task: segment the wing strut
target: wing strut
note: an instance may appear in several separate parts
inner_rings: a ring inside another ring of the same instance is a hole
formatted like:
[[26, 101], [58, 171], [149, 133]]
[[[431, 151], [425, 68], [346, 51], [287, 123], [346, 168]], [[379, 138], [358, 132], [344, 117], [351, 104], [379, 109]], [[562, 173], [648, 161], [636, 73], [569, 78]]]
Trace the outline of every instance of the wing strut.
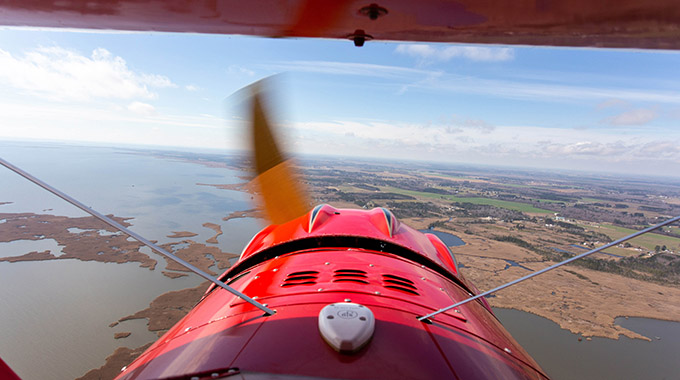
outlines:
[[480, 298], [524, 281], [528, 279], [549, 271], [571, 262], [578, 260], [592, 254], [603, 250], [662, 227], [680, 220], [680, 215], [655, 225], [647, 228], [597, 248], [573, 257], [551, 266], [535, 272], [482, 293], [441, 309], [435, 312], [416, 318], [421, 321], [428, 323], [430, 318], [436, 315], [447, 311], [451, 309]]
[[174, 261], [202, 277], [210, 281], [220, 287], [241, 298], [252, 305], [265, 312], [265, 315], [272, 315], [276, 313], [264, 305], [249, 297], [189, 263], [160, 247], [136, 233], [128, 229], [112, 219], [94, 210], [66, 194], [40, 180], [19, 168], [0, 158], [0, 164], [66, 201], [82, 210], [135, 239], [160, 254]]

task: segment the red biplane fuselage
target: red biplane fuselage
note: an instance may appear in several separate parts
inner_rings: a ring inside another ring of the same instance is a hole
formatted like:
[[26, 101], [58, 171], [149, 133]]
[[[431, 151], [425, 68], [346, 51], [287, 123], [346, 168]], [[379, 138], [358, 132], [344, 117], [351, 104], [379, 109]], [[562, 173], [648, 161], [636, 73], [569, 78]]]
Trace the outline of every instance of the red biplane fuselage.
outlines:
[[[451, 252], [436, 236], [419, 232], [401, 223], [386, 209], [361, 210], [337, 209], [323, 204], [303, 216], [284, 224], [267, 227], [253, 238], [235, 265], [221, 276], [229, 285], [274, 309], [276, 314], [269, 316], [225, 290], [211, 286], [197, 306], [135, 361], [123, 370], [117, 379], [154, 378], [219, 378], [238, 374], [247, 379], [269, 378], [276, 376], [358, 379], [387, 379], [410, 378], [431, 379], [450, 378], [473, 379], [546, 378], [536, 363], [501, 326], [484, 300], [471, 302], [437, 316], [428, 323], [418, 321], [417, 317], [464, 299], [477, 290], [462, 275]], [[355, 353], [339, 352], [323, 340], [319, 325], [319, 314], [325, 306], [336, 303], [359, 304], [371, 310], [375, 318], [375, 327], [369, 342]]]

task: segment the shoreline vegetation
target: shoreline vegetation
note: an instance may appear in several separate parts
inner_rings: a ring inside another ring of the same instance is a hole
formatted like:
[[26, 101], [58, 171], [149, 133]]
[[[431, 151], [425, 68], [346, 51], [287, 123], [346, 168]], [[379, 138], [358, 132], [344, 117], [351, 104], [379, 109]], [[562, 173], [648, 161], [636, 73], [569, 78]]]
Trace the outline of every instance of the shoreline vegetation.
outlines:
[[[655, 187], [633, 181], [567, 177], [537, 176], [531, 173], [484, 173], [436, 168], [410, 170], [398, 164], [302, 162], [300, 169], [316, 204], [328, 203], [336, 207], [387, 207], [406, 224], [417, 229], [433, 228], [459, 236], [467, 244], [451, 248], [462, 265], [462, 273], [480, 289], [489, 289], [610, 241], [625, 229], [638, 229], [670, 215], [680, 214], [680, 185], [662, 184]], [[488, 300], [492, 306], [528, 312], [554, 321], [562, 328], [583, 336], [616, 339], [621, 335], [646, 341], [651, 339], [615, 324], [616, 317], [640, 317], [680, 322], [680, 303], [668, 302], [680, 299], [680, 228], [673, 226], [646, 240], [635, 239], [627, 245], [610, 249], [579, 264], [566, 266], [490, 296]], [[21, 256], [0, 258], [9, 262], [64, 259], [121, 263], [136, 262], [143, 267], [155, 270], [157, 261], [139, 251], [141, 244], [127, 239], [91, 217], [75, 218], [27, 213], [0, 213], [0, 241], [54, 239], [63, 251], [57, 257], [49, 251], [27, 253]], [[224, 272], [236, 254], [221, 251], [215, 244], [222, 231], [220, 224], [207, 221], [202, 225], [216, 233], [203, 243], [189, 239], [199, 235], [193, 231], [173, 231], [166, 237], [177, 240], [162, 246], [205, 271], [217, 275], [211, 268]], [[147, 319], [149, 330], [160, 336], [196, 304], [207, 287], [205, 283], [193, 288], [165, 293], [153, 300], [148, 308], [114, 321], [111, 325], [130, 319]], [[146, 347], [116, 349], [101, 368], [89, 372], [80, 379], [111, 378]], [[155, 151], [154, 156], [218, 167], [226, 166], [245, 172], [242, 160], [224, 164], [194, 157], [167, 157]], [[238, 218], [263, 218], [259, 210], [234, 211], [222, 218], [223, 222]], [[186, 269], [169, 261], [163, 274], [171, 278], [186, 276]], [[199, 184], [227, 190], [249, 192], [247, 184]], [[130, 225], [126, 218], [115, 217], [121, 224]], [[125, 336], [114, 336], [124, 345]]]

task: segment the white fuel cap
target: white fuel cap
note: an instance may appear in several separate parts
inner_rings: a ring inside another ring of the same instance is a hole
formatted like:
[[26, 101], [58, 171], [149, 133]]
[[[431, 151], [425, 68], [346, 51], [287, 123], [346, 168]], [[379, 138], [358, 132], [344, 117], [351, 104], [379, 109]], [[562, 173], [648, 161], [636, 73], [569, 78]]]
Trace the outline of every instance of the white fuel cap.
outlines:
[[356, 352], [369, 342], [374, 332], [375, 324], [374, 316], [370, 309], [362, 305], [354, 303], [334, 303], [326, 306], [320, 311], [318, 322], [320, 332], [324, 340], [337, 351], [348, 354]]

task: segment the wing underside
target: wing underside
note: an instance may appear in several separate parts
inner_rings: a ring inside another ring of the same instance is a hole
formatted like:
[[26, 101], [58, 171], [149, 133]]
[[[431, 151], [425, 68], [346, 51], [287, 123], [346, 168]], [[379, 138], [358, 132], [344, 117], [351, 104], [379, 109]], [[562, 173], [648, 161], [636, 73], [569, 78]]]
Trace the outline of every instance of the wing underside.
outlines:
[[377, 3], [352, 0], [321, 1], [303, 0], [202, 1], [68, 0], [0, 1], [0, 25], [145, 31], [184, 32], [253, 35], [273, 37], [305, 37], [394, 41], [415, 41], [469, 43], [669, 49], [680, 49], [680, 8], [675, 0], [605, 0], [601, 1], [579, 0], [418, 0], [381, 0]]

